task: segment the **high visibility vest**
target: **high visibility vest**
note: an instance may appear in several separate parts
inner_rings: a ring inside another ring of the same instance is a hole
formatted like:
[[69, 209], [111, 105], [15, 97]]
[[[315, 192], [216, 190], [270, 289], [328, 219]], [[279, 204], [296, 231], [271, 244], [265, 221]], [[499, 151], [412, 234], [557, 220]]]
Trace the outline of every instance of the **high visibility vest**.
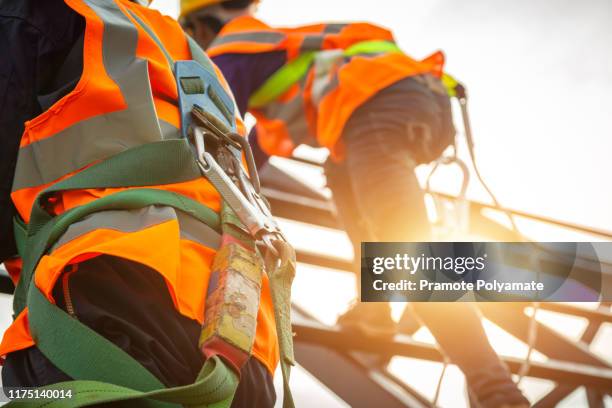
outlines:
[[[177, 87], [173, 72], [173, 60], [192, 60], [190, 42], [176, 21], [157, 12], [126, 0], [66, 0], [67, 5], [85, 18], [82, 76], [73, 90], [40, 115], [26, 123], [20, 146], [12, 193], [13, 202], [23, 223], [27, 225], [41, 200], [41, 193], [70, 182], [95, 167], [138, 148], [157, 148], [167, 142], [180, 148], [186, 146], [186, 139], [180, 139], [180, 118], [177, 99]], [[33, 284], [53, 304], [52, 288], [67, 269], [78, 272], [79, 263], [100, 255], [109, 255], [145, 265], [163, 276], [177, 312], [202, 324], [212, 260], [221, 240], [219, 233], [196, 217], [197, 211], [181, 211], [163, 202], [153, 202], [149, 205], [132, 209], [118, 209], [95, 212], [70, 225], [36, 265]], [[129, 177], [141, 177], [144, 181], [137, 187], [124, 186], [97, 188], [68, 188], [44, 197], [44, 210], [61, 215], [105, 200], [109, 202], [120, 192], [141, 191], [171, 193], [166, 196], [209, 208], [212, 215], [220, 209], [220, 195], [201, 174], [185, 171], [190, 166], [179, 167], [180, 178], [168, 175], [154, 164], [147, 170], [141, 170], [142, 162], [132, 159], [124, 163]], [[278, 362], [278, 348], [268, 279], [264, 276], [253, 354], [273, 373]], [[38, 344], [30, 330], [28, 309], [16, 293], [16, 318], [4, 335], [0, 348], [1, 356]], [[11, 276], [19, 283], [20, 262], [11, 262]], [[159, 172], [157, 185], [152, 185], [153, 175], [146, 172]], [[110, 178], [127, 176], [113, 173]], [[207, 61], [209, 71], [214, 67]]]
[[210, 57], [234, 53], [251, 54], [279, 51], [286, 52], [287, 63], [272, 75], [249, 99], [249, 110], [257, 119], [258, 141], [265, 153], [288, 157], [297, 145], [306, 143], [329, 148], [333, 157], [340, 158], [342, 154], [340, 139], [344, 127], [354, 111], [381, 90], [407, 77], [426, 74], [441, 78], [444, 61], [443, 53], [437, 52], [422, 61], [418, 61], [401, 52], [395, 43], [391, 31], [368, 23], [320, 24], [294, 28], [273, 28], [252, 17], [244, 16], [235, 19], [226, 24], [207, 51]]

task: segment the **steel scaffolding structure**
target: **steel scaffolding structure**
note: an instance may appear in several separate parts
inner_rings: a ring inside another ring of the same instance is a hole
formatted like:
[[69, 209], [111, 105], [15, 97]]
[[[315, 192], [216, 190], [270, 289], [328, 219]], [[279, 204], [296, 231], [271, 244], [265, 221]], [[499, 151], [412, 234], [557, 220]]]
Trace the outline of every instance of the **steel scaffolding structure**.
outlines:
[[[438, 362], [443, 362], [443, 357], [436, 347], [412, 340], [408, 333], [396, 336], [393, 340], [383, 341], [355, 335], [348, 336], [336, 328], [321, 323], [301, 307], [294, 305], [293, 312], [296, 357], [299, 364], [312, 374], [349, 405], [356, 407], [432, 407], [432, 402], [388, 371], [385, 363], [391, 356], [401, 356]], [[535, 407], [553, 407], [579, 387], [584, 386], [587, 391], [588, 407], [603, 407], [605, 395], [612, 394], [612, 365], [588, 349], [603, 323], [612, 323], [612, 311], [609, 304], [601, 304], [597, 310], [591, 310], [561, 303], [541, 303], [540, 309], [588, 319], [588, 325], [579, 342], [571, 341], [544, 325], [537, 323], [538, 336], [533, 348], [548, 357], [547, 362], [530, 362], [528, 376], [556, 382], [555, 388], [535, 403]], [[276, 216], [317, 226], [339, 229], [331, 201], [320, 192], [307, 186], [277, 167], [270, 166], [262, 173], [263, 192], [270, 202]], [[524, 312], [529, 303], [478, 303], [479, 307], [485, 317], [521, 341], [528, 342], [530, 319]], [[495, 209], [488, 204], [470, 201], [470, 225], [492, 240], [515, 241], [520, 239], [515, 232], [483, 215], [483, 211]], [[305, 263], [349, 272], [353, 262], [305, 251], [298, 251], [298, 261]], [[516, 216], [612, 240], [611, 233], [512, 210]], [[0, 292], [12, 294], [14, 286], [5, 272], [0, 277]], [[502, 358], [512, 373], [518, 373], [523, 361], [515, 358]], [[612, 278], [612, 271], [604, 268], [602, 272], [608, 283]], [[590, 273], [589, 263], [580, 266], [585, 273]], [[413, 331], [418, 328], [418, 323], [412, 323]], [[444, 198], [453, 200], [451, 196], [441, 194]]]

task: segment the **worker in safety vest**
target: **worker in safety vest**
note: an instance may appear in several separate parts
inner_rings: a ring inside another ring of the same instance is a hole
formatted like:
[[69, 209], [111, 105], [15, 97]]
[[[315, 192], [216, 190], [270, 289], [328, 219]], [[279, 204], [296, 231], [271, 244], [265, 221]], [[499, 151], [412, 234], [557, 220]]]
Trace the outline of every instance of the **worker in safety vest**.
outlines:
[[[229, 217], [235, 209], [219, 192], [216, 182], [203, 177], [202, 160], [215, 160], [200, 151], [205, 132], [207, 150], [214, 135], [217, 152], [240, 164], [241, 144], [235, 137], [245, 131], [227, 85], [211, 62], [175, 20], [129, 0], [11, 0], [0, 3], [1, 49], [0, 73], [1, 106], [2, 139], [0, 262], [4, 262], [16, 286], [14, 298], [14, 321], [4, 334], [0, 348], [3, 363], [2, 382], [4, 387], [50, 387], [74, 392], [72, 406], [117, 401], [115, 406], [149, 406], [145, 399], [192, 406], [272, 407], [276, 399], [272, 377], [280, 358], [277, 335], [281, 319], [275, 319], [271, 291], [277, 275], [268, 279], [254, 249], [256, 239], [247, 232], [241, 216]], [[236, 337], [251, 331], [244, 350], [228, 351], [232, 345], [201, 330], [216, 309], [210, 307], [208, 293], [220, 288], [219, 278], [238, 253], [256, 285], [245, 309], [252, 314], [240, 314]], [[272, 240], [277, 255], [290, 261], [290, 253], [284, 243]], [[15, 209], [15, 240], [4, 217]], [[292, 359], [281, 347], [284, 368]], [[196, 98], [200, 106], [188, 105], [183, 98]], [[178, 75], [186, 68], [197, 74]]]
[[[452, 141], [454, 134], [449, 98], [441, 80], [444, 60], [443, 54], [438, 52], [421, 61], [413, 59], [399, 50], [390, 31], [368, 23], [320, 24], [291, 28], [273, 28], [254, 17], [257, 0], [181, 0], [181, 23], [194, 37], [223, 72], [232, 89], [241, 113], [251, 112], [258, 121], [249, 136], [260, 165], [269, 155], [289, 156], [299, 144], [329, 148], [330, 157], [325, 166], [325, 172], [339, 216], [354, 246], [357, 257], [361, 241], [429, 241], [430, 233], [423, 196], [414, 172], [416, 165], [434, 161]], [[528, 406], [527, 401], [515, 385], [488, 342], [475, 310], [467, 304], [438, 305], [415, 304], [414, 308], [425, 321], [445, 350], [467, 375], [472, 389], [485, 406]], [[389, 305], [383, 303], [357, 304], [337, 321], [342, 327], [387, 336], [395, 334], [398, 328], [391, 318]], [[448, 325], [447, 321], [462, 321], [463, 327]]]

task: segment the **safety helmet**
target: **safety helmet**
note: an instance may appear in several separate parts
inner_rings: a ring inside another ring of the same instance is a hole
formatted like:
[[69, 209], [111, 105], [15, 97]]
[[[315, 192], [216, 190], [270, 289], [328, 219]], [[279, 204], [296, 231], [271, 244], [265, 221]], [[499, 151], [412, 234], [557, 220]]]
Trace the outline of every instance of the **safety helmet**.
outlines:
[[[199, 9], [215, 5], [229, 1], [230, 0], [180, 0], [180, 19], [191, 13]], [[259, 0], [253, 0], [252, 3], [259, 3]]]

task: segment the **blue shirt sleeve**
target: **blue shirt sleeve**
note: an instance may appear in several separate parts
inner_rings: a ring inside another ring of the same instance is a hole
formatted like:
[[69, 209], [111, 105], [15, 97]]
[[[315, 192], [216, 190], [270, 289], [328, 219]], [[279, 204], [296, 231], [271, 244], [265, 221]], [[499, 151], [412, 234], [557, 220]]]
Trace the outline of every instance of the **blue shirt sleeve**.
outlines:
[[246, 113], [248, 108], [248, 101], [252, 94], [260, 88], [269, 77], [285, 64], [286, 57], [284, 51], [275, 51], [257, 54], [243, 54], [235, 53], [223, 54], [212, 58], [213, 62], [219, 67], [228, 82], [236, 100], [239, 110], [243, 117]]
[[[286, 59], [286, 55], [284, 51], [276, 51], [257, 54], [245, 54], [233, 53], [220, 55], [212, 58], [213, 62], [217, 65], [224, 75], [234, 95], [239, 110], [243, 118], [248, 110], [248, 102], [250, 98], [264, 83], [269, 77], [285, 64]], [[257, 135], [256, 128], [252, 127], [248, 138], [252, 148], [257, 167], [260, 168], [268, 161], [269, 156], [262, 151], [257, 141]]]
[[60, 96], [69, 92], [80, 77], [82, 58], [78, 59], [78, 64], [72, 71], [74, 76], [59, 77], [58, 72], [76, 42], [83, 32], [84, 26], [84, 19], [61, 0], [47, 0], [43, 2], [34, 0], [0, 0], [0, 62], [0, 263], [17, 253], [13, 235], [12, 219], [16, 212], [10, 197], [20, 141], [24, 128], [24, 122], [33, 118], [46, 109], [41, 103], [44, 95], [46, 102], [53, 103], [52, 95]]

